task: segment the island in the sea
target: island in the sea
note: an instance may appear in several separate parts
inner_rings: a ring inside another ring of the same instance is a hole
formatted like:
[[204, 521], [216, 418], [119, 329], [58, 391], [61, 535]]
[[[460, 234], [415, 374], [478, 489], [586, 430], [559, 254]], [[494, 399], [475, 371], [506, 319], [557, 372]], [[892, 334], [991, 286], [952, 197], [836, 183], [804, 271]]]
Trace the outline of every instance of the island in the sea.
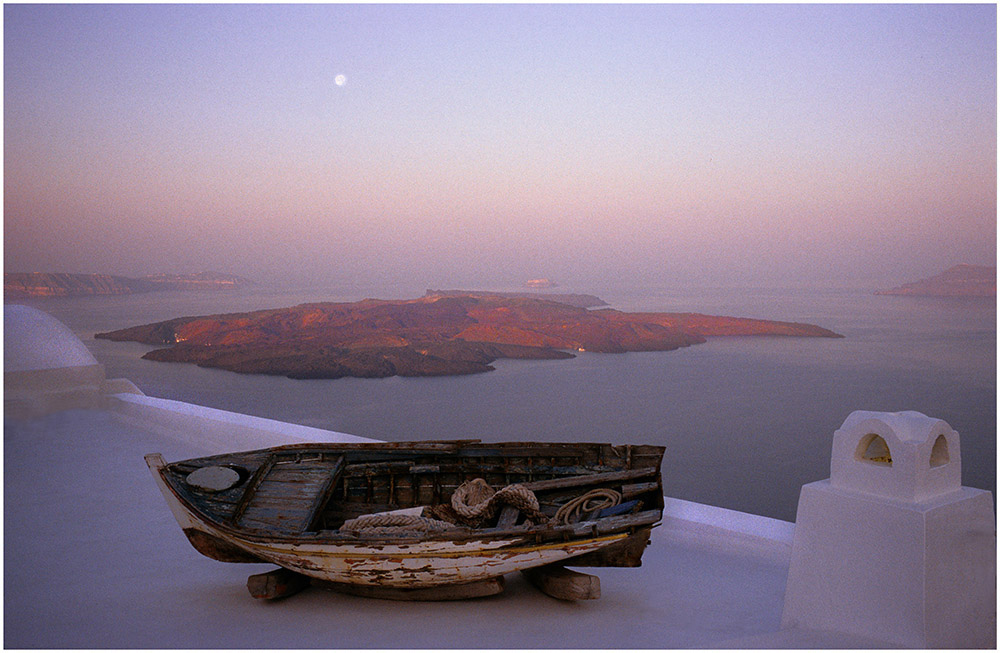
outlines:
[[815, 325], [685, 313], [629, 313], [611, 309], [591, 310], [545, 299], [469, 293], [464, 295], [434, 294], [412, 300], [366, 300], [350, 303], [317, 303], [245, 313], [179, 318], [95, 335], [113, 341], [131, 341], [171, 347], [150, 351], [142, 357], [153, 361], [186, 362], [244, 373], [281, 375], [300, 379], [323, 378], [457, 375], [490, 371], [498, 358], [527, 359], [572, 359], [574, 350], [612, 353], [672, 350], [704, 342], [706, 337], [726, 335], [771, 335], [839, 338], [843, 336]]
[[254, 283], [239, 276], [214, 272], [201, 272], [185, 274], [154, 274], [136, 278], [105, 274], [51, 273], [12, 273], [4, 272], [4, 295], [8, 298], [53, 297], [96, 295], [121, 295], [166, 290], [212, 290], [251, 285]]
[[935, 276], [904, 284], [889, 290], [876, 291], [876, 295], [939, 296], [944, 297], [995, 297], [997, 292], [997, 266], [987, 266], [962, 264], [954, 266]]

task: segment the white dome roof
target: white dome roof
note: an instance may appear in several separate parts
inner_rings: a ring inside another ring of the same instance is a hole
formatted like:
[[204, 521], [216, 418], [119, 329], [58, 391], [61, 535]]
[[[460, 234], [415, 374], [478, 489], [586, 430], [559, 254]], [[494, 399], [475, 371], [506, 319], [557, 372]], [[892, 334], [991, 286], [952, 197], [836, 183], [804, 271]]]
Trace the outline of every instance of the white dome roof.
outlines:
[[77, 336], [66, 325], [44, 312], [27, 305], [4, 305], [4, 372], [8, 372], [93, 366], [99, 363]]

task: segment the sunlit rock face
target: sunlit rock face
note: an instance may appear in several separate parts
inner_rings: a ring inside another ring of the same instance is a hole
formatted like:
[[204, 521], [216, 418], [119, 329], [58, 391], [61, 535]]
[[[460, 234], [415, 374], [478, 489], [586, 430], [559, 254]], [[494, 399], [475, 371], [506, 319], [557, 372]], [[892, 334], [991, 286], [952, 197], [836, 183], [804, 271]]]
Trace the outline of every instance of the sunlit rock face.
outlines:
[[147, 353], [144, 358], [160, 361], [188, 362], [240, 372], [282, 375], [297, 378], [420, 376], [467, 374], [492, 370], [491, 363], [500, 358], [537, 359], [572, 358], [575, 351], [614, 353], [646, 351], [668, 351], [704, 342], [707, 335], [768, 335], [841, 337], [835, 333], [813, 325], [683, 313], [628, 313], [610, 309], [594, 310], [543, 299], [470, 293], [466, 295], [431, 295], [411, 300], [386, 301], [369, 299], [353, 303], [317, 303], [248, 313], [179, 318], [95, 335], [99, 338], [173, 346]]
[[53, 317], [37, 309], [20, 305], [4, 305], [4, 401], [5, 417], [21, 418], [41, 415], [71, 408], [87, 408], [96, 407], [105, 378], [104, 369], [71, 330]]

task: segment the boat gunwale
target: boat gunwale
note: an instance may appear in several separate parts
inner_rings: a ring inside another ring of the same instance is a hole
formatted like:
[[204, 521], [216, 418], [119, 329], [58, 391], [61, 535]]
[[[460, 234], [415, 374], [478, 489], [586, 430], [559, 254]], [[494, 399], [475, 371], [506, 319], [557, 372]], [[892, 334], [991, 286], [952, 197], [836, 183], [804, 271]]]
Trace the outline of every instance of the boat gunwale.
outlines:
[[550, 448], [555, 451], [577, 447], [621, 447], [659, 449], [662, 456], [666, 449], [663, 445], [644, 445], [601, 443], [519, 441], [486, 442], [476, 439], [458, 440], [386, 442], [312, 442], [291, 444], [203, 456], [166, 463], [171, 466], [209, 460], [225, 456], [248, 456], [307, 452], [311, 453], [324, 454], [339, 450], [354, 451], [404, 452], [438, 454], [453, 452], [457, 453], [461, 448], [479, 445], [489, 448], [507, 449], [528, 448], [536, 449]]

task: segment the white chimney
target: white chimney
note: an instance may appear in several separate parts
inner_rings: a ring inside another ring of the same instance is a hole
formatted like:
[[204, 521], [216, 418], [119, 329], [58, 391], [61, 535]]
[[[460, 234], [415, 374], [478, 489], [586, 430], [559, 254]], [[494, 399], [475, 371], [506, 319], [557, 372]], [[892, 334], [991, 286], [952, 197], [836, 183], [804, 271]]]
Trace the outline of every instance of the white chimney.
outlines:
[[996, 532], [992, 493], [961, 486], [960, 436], [945, 422], [913, 411], [894, 413], [855, 411], [834, 434], [830, 479], [804, 485], [800, 496], [781, 626], [847, 632], [908, 647], [996, 648]]

